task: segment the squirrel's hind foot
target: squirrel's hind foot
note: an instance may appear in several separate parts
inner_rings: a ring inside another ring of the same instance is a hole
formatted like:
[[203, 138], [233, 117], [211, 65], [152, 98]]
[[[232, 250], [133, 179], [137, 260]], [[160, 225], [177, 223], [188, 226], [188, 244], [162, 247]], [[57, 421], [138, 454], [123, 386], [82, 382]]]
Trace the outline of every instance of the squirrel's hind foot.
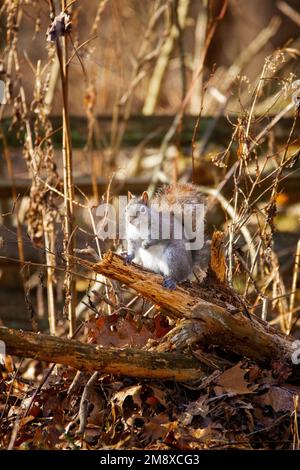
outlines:
[[163, 287], [170, 290], [175, 290], [177, 285], [175, 280], [169, 277], [164, 277], [163, 282]]

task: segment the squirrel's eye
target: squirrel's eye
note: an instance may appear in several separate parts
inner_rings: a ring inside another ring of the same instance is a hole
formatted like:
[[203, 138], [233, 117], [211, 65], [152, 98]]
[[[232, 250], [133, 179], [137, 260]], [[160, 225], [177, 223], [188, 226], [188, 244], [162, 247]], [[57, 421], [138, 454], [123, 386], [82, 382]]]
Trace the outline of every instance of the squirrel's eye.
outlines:
[[141, 206], [140, 211], [142, 213], [146, 213], [146, 207], [145, 206]]

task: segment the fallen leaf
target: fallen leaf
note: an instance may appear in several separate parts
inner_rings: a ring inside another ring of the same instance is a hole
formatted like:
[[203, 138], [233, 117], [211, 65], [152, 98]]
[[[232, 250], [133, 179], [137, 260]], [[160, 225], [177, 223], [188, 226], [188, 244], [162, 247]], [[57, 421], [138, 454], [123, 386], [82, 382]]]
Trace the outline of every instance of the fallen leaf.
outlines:
[[142, 387], [142, 385], [135, 385], [133, 386], [127, 387], [120, 391], [116, 392], [113, 396], [111, 400], [112, 401], [121, 409], [123, 408], [124, 402], [126, 398], [131, 397], [133, 401], [133, 403], [137, 405], [140, 409], [142, 405], [141, 395]]
[[87, 324], [89, 340], [103, 347], [116, 347], [120, 348], [131, 347], [143, 347], [149, 339], [153, 339], [155, 336], [153, 332], [144, 324], [141, 325], [133, 319], [131, 315], [128, 315], [124, 318], [117, 315], [113, 315], [106, 317], [101, 317], [91, 321]]
[[[293, 398], [294, 394], [290, 391], [283, 387], [275, 386], [271, 386], [266, 393], [255, 397], [255, 402], [263, 406], [271, 406], [275, 412], [293, 412], [295, 408]], [[300, 411], [300, 407], [298, 407], [298, 411]]]
[[245, 380], [245, 375], [249, 370], [248, 368], [244, 369], [242, 367], [242, 362], [239, 362], [238, 364], [227, 370], [220, 375], [217, 380], [217, 384], [222, 390], [217, 389], [218, 393], [219, 391], [235, 395], [238, 394], [250, 394], [255, 392], [259, 386], [258, 384], [251, 385]]
[[143, 431], [143, 439], [148, 442], [153, 442], [159, 439], [164, 439], [169, 431], [170, 424], [170, 420], [169, 416], [165, 413], [161, 413], [155, 416], [148, 421], [145, 425]]

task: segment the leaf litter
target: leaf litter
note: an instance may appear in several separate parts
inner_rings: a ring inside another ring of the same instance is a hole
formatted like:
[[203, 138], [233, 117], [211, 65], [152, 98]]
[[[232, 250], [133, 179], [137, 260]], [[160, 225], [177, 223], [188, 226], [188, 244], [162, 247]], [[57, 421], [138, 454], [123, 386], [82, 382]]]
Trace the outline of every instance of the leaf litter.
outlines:
[[[300, 392], [300, 386], [283, 382], [284, 374], [262, 369], [255, 363], [244, 359], [234, 364], [228, 360], [225, 367], [215, 370], [199, 384], [182, 384], [169, 381], [145, 380], [114, 376], [100, 373], [88, 394], [87, 414], [83, 435], [78, 435], [80, 407], [80, 401], [90, 374], [83, 372], [77, 387], [69, 388], [77, 372], [65, 366], [57, 366], [48, 380], [31, 401], [41, 380], [39, 361], [26, 361], [16, 374], [19, 365], [16, 359], [8, 357], [7, 364], [1, 366], [0, 391], [0, 446], [6, 449], [16, 424], [18, 428], [14, 449], [177, 449], [181, 450], [237, 448], [242, 449], [289, 449], [293, 447], [293, 417], [300, 412], [297, 398]], [[87, 322], [84, 336], [89, 343], [94, 343], [101, 347], [136, 348], [148, 348], [171, 328], [160, 315], [148, 319], [127, 313], [123, 317], [118, 315], [104, 316], [99, 315]]]

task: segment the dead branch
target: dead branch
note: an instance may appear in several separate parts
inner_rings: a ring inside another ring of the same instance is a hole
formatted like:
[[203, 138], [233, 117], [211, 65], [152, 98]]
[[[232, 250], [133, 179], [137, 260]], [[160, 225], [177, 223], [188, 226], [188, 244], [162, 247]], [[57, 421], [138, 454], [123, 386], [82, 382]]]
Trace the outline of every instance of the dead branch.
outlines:
[[[284, 362], [292, 368], [292, 346], [293, 338], [281, 335], [266, 322], [255, 317], [248, 318], [242, 308], [237, 308], [227, 302], [218, 301], [218, 286], [207, 288], [201, 286], [185, 284], [174, 291], [169, 291], [162, 287], [162, 277], [148, 272], [135, 265], [126, 265], [122, 257], [109, 251], [100, 263], [91, 263], [84, 260], [76, 260], [79, 264], [125, 284], [152, 301], [171, 315], [184, 320], [189, 320], [188, 327], [191, 332], [191, 320], [193, 324], [193, 342], [201, 341], [202, 345], [216, 345], [233, 352], [247, 357], [265, 365], [271, 365], [276, 361]], [[179, 343], [183, 336], [179, 335]]]
[[191, 356], [175, 353], [160, 353], [131, 349], [103, 348], [79, 342], [46, 335], [0, 327], [0, 340], [5, 343], [7, 353], [22, 357], [27, 357], [48, 362], [67, 365], [79, 370], [98, 371], [125, 376], [156, 379], [173, 380], [181, 382], [204, 378], [206, 374], [201, 368], [200, 362]]

